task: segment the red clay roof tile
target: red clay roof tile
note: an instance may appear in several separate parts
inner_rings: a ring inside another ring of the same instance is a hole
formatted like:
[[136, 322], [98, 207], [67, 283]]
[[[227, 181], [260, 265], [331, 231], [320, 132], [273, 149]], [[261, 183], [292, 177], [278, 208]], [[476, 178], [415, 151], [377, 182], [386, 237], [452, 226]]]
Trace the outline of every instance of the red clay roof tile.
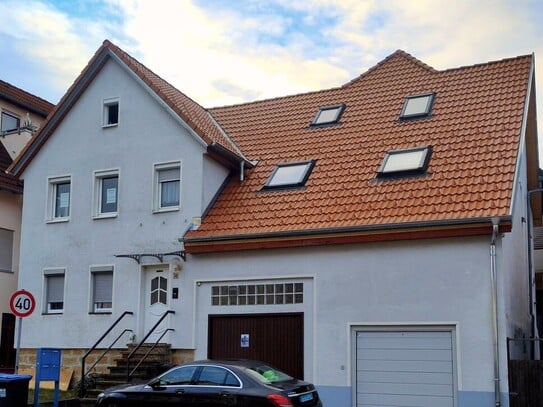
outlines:
[[[193, 245], [197, 241], [317, 230], [502, 216], [509, 215], [518, 147], [532, 61], [528, 56], [442, 71], [435, 70], [402, 51], [397, 51], [343, 87], [238, 105], [214, 108], [210, 111], [224, 130], [251, 160], [257, 160], [259, 165], [247, 172], [245, 181], [232, 180], [203, 220], [199, 229], [187, 232], [186, 241]], [[394, 179], [377, 179], [376, 174], [386, 151], [432, 145], [433, 152], [426, 175]], [[284, 191], [260, 191], [277, 163], [315, 159], [316, 165], [303, 189]], [[399, 115], [406, 96], [436, 92], [431, 116], [421, 120], [399, 121]], [[319, 107], [345, 102], [346, 108], [338, 125], [319, 128], [308, 127]]]

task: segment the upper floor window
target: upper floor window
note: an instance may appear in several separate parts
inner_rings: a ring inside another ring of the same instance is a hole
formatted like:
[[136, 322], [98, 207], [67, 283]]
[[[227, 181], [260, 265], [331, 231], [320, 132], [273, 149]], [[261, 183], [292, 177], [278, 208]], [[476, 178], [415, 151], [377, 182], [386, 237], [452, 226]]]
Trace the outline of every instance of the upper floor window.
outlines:
[[64, 310], [64, 294], [65, 272], [65, 268], [60, 268], [56, 269], [48, 269], [44, 270], [45, 285], [44, 283], [45, 291], [45, 313], [62, 313]]
[[92, 312], [99, 313], [108, 312], [112, 312], [112, 300], [113, 278], [113, 266], [91, 266], [92, 302]]
[[412, 96], [407, 97], [404, 103], [400, 116], [401, 119], [405, 119], [425, 117], [430, 115], [431, 110], [435, 94], [433, 92], [428, 94], [424, 94]]
[[12, 272], [13, 242], [14, 236], [14, 232], [11, 230], [0, 228], [0, 272]]
[[154, 211], [160, 211], [175, 210], [179, 209], [180, 203], [180, 162], [170, 162], [172, 163], [156, 164], [154, 167], [155, 190], [154, 207]]
[[11, 131], [18, 130], [20, 126], [20, 118], [15, 114], [4, 111], [2, 111], [1, 116], [0, 126], [1, 130], [2, 133]]
[[118, 194], [119, 174], [119, 170], [115, 169], [114, 170], [94, 171], [94, 217], [97, 218], [117, 216], [118, 208]]
[[425, 146], [416, 148], [400, 150], [391, 150], [386, 153], [382, 164], [378, 172], [379, 177], [416, 174], [425, 172], [428, 166], [432, 150], [431, 146]]
[[338, 123], [341, 116], [345, 108], [345, 104], [338, 104], [336, 105], [327, 106], [319, 108], [319, 109], [313, 120], [311, 124], [313, 126], [328, 125]]
[[119, 121], [119, 98], [111, 98], [103, 100], [103, 127], [109, 127], [118, 125]]
[[52, 177], [48, 178], [48, 221], [63, 221], [68, 220], [70, 215], [71, 195], [71, 176], [62, 176], [60, 177]]
[[313, 161], [308, 161], [292, 163], [278, 164], [264, 186], [265, 189], [280, 188], [297, 187], [304, 186], [316, 162], [312, 160]]

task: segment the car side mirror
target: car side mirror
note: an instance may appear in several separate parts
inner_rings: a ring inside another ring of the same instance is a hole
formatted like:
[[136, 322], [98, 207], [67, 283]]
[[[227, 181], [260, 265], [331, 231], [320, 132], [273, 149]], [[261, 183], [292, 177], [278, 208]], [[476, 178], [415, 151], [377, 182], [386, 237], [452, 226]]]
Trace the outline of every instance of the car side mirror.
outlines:
[[161, 382], [161, 380], [157, 378], [149, 382], [148, 385], [154, 390], [161, 390], [165, 389], [165, 388]]

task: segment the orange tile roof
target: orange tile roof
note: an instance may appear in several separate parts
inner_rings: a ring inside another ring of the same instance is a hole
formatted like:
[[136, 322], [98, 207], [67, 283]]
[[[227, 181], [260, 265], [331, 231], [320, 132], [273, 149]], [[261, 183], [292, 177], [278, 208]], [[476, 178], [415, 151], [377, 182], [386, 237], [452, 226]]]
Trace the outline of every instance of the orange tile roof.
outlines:
[[5, 173], [6, 168], [11, 164], [12, 160], [8, 152], [4, 146], [2, 142], [0, 142], [0, 190], [6, 190], [17, 193], [23, 193], [23, 186], [21, 181], [14, 176], [10, 174]]
[[45, 118], [53, 109], [55, 105], [45, 100], [4, 81], [0, 80], [0, 99], [5, 99], [16, 105], [20, 106], [33, 112], [40, 115]]
[[[384, 228], [390, 225], [412, 225], [443, 221], [452, 222], [510, 215], [514, 177], [532, 64], [532, 55], [443, 71], [434, 70], [403, 51], [397, 51], [380, 63], [343, 87], [238, 105], [211, 109], [211, 113], [226, 132], [250, 159], [258, 161], [258, 165], [246, 173], [245, 182], [232, 179], [203, 220], [198, 230], [189, 231], [185, 237], [185, 247], [204, 242], [320, 231], [343, 231], [358, 228]], [[428, 145], [434, 148], [426, 176], [382, 180], [375, 177], [387, 151]], [[262, 188], [277, 163], [316, 160], [316, 164], [304, 188], [296, 190], [263, 192]], [[436, 92], [431, 117], [419, 120], [398, 121], [406, 96]], [[339, 125], [319, 128], [308, 127], [319, 107], [343, 102], [346, 106]]]

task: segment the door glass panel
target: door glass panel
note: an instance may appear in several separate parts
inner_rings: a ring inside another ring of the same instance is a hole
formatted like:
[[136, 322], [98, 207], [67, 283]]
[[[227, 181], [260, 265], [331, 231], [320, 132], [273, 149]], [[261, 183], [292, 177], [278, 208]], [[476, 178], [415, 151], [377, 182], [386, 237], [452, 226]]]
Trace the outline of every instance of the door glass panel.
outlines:
[[158, 303], [167, 304], [167, 278], [159, 276], [155, 277], [151, 280], [151, 305]]

